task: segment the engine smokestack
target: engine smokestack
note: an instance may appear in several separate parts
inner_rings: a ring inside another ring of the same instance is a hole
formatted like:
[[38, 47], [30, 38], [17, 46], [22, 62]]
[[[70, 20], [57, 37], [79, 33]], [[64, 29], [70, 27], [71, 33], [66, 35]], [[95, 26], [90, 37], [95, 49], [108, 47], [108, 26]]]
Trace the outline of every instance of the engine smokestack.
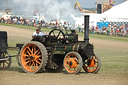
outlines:
[[84, 15], [84, 41], [85, 43], [89, 43], [89, 15]]

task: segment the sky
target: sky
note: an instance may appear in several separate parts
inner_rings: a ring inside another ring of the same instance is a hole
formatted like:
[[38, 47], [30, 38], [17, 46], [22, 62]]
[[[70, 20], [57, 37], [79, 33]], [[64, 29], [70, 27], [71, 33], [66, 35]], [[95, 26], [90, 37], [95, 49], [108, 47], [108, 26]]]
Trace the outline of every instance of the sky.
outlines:
[[[71, 3], [72, 7], [74, 7], [75, 3], [78, 2], [79, 2], [82, 8], [93, 8], [97, 6], [95, 4], [97, 0], [67, 0]], [[6, 7], [6, 0], [0, 0], [0, 9], [1, 7], [4, 8]], [[117, 5], [127, 0], [111, 0], [117, 2], [113, 5]], [[9, 4], [7, 5], [11, 6], [13, 3], [14, 5], [13, 1], [17, 1], [15, 0], [8, 0]], [[57, 0], [61, 3], [61, 2], [65, 0]], [[22, 1], [23, 0], [16, 0], [18, 1]], [[40, 0], [35, 0], [38, 1]], [[103, 0], [106, 1], [108, 0]], [[44, 0], [42, 0], [42, 1], [43, 1]]]
[[[69, 0], [71, 3], [73, 7], [75, 5], [76, 2], [79, 2], [82, 8], [83, 7], [83, 8], [93, 8], [97, 6], [95, 4], [97, 0]], [[117, 2], [114, 5], [117, 5], [127, 0], [111, 0]], [[59, 2], [63, 1], [63, 0], [59, 0]], [[108, 0], [104, 0], [104, 1], [108, 1]], [[100, 1], [100, 0], [99, 0]], [[102, 1], [102, 0], [101, 1]]]
[[[79, 2], [82, 8], [83, 7], [83, 8], [93, 8], [97, 6], [95, 4], [97, 0], [69, 0], [71, 3], [73, 7], [76, 2]], [[111, 0], [116, 2], [115, 5], [119, 4], [127, 0]], [[104, 1], [108, 1], [108, 0], [104, 0]], [[59, 1], [62, 1], [62, 0], [59, 0]], [[100, 0], [99, 0], [100, 1]], [[101, 0], [102, 1], [102, 0]]]

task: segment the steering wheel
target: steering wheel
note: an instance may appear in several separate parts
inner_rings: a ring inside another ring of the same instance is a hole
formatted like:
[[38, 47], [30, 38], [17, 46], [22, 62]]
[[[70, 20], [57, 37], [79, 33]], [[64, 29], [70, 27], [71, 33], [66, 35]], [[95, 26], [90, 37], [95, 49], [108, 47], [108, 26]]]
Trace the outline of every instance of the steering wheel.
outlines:
[[57, 39], [64, 39], [65, 37], [65, 35], [63, 31], [59, 29], [54, 29], [49, 32], [49, 36], [53, 36]]

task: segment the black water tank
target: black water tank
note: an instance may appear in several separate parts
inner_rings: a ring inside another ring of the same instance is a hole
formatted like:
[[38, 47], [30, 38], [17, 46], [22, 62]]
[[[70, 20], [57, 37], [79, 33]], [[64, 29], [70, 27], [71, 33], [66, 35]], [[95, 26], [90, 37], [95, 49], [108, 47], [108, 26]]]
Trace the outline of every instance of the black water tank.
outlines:
[[2, 53], [6, 52], [7, 48], [8, 48], [7, 39], [7, 32], [5, 31], [0, 31], [0, 53]]

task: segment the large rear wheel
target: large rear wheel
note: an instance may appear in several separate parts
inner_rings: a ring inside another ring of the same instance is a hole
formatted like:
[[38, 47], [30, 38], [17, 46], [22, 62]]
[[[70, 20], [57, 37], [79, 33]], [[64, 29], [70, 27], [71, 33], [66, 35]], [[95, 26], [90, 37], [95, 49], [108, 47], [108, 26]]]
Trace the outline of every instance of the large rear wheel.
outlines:
[[28, 73], [35, 73], [39, 72], [43, 69], [45, 68], [48, 58], [47, 50], [46, 49], [44, 45], [38, 42], [32, 41], [30, 42], [25, 44], [22, 48], [20, 52], [20, 64], [23, 70]]
[[81, 56], [76, 52], [69, 52], [65, 57], [63, 63], [65, 69], [67, 73], [72, 74], [76, 74], [81, 71], [81, 69], [83, 64]]
[[101, 64], [101, 62], [100, 57], [95, 54], [92, 55], [92, 56], [84, 61], [83, 68], [85, 71], [85, 72], [92, 73], [96, 73], [100, 70]]

